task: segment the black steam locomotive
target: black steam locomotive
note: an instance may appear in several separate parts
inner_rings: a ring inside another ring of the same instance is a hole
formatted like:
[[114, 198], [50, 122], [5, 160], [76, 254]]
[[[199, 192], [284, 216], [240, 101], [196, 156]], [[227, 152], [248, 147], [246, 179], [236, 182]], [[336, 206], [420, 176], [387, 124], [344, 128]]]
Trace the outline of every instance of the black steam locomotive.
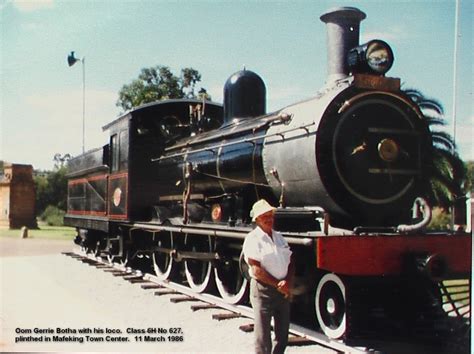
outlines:
[[[78, 229], [77, 242], [90, 252], [124, 263], [149, 262], [160, 279], [181, 279], [197, 292], [216, 291], [229, 303], [245, 301], [248, 280], [240, 273], [242, 240], [252, 227], [249, 211], [255, 201], [263, 197], [277, 207], [276, 228], [283, 232], [295, 254], [297, 283], [295, 288], [294, 313], [314, 311], [313, 324], [331, 338], [349, 338], [381, 332], [414, 337], [422, 333], [452, 332], [453, 327], [470, 328], [470, 285], [456, 279], [470, 278], [471, 238], [468, 234], [430, 234], [423, 231], [432, 213], [423, 196], [427, 187], [426, 164], [430, 161], [432, 144], [429, 131], [419, 107], [400, 90], [400, 80], [384, 76], [393, 63], [393, 53], [387, 43], [377, 39], [359, 46], [359, 24], [366, 14], [354, 8], [337, 8], [320, 17], [327, 24], [329, 74], [326, 84], [314, 97], [267, 114], [264, 81], [250, 70], [239, 71], [228, 79], [224, 88], [224, 104], [188, 99], [170, 100], [144, 105], [125, 114], [104, 127], [110, 134], [110, 143], [69, 161], [68, 209], [66, 223]], [[467, 293], [461, 302], [451, 293]]]

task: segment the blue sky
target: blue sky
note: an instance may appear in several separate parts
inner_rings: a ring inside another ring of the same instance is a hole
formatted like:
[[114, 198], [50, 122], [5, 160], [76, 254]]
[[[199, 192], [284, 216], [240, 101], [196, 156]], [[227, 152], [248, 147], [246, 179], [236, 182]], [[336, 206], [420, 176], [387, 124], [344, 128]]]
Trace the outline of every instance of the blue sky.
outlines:
[[[405, 87], [414, 87], [441, 101], [445, 109], [449, 130], [452, 134], [453, 90], [453, 62], [455, 1], [400, 1], [158, 1], [118, 1], [0, 0], [0, 160], [31, 164], [37, 169], [52, 169], [54, 153], [78, 155], [82, 150], [82, 70], [80, 62], [69, 68], [65, 58], [73, 49], [78, 57], [85, 57], [86, 87], [86, 150], [103, 145], [108, 141], [100, 128], [116, 117], [121, 111], [115, 106], [120, 88], [137, 77], [141, 68], [165, 64], [177, 75], [183, 67], [193, 67], [202, 74], [202, 84], [216, 101], [222, 101], [222, 87], [228, 77], [245, 66], [262, 76], [267, 86], [267, 109], [271, 111], [313, 95], [323, 86], [326, 74], [326, 29], [318, 17], [326, 10], [335, 6], [355, 6], [368, 15], [361, 25], [361, 42], [376, 38], [386, 40], [395, 52], [395, 63], [388, 76], [400, 77]], [[463, 159], [474, 160], [474, 149], [472, 143], [474, 117], [473, 108], [473, 4], [472, 0], [461, 0], [456, 115], [456, 140]]]

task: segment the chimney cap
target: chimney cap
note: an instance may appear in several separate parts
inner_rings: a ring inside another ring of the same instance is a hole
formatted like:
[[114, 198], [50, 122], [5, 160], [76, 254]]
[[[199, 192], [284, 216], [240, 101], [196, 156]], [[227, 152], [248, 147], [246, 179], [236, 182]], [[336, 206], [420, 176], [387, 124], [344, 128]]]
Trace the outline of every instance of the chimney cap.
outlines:
[[353, 20], [359, 22], [366, 18], [366, 14], [357, 8], [353, 7], [335, 7], [328, 10], [322, 15], [320, 16], [320, 20], [326, 23], [331, 22], [336, 22], [343, 18], [347, 20]]

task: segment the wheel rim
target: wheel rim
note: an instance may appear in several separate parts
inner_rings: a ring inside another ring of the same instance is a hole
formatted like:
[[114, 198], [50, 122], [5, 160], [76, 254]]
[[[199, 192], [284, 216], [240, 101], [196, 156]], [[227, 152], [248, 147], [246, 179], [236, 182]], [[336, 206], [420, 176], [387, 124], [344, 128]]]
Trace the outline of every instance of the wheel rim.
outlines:
[[315, 302], [316, 313], [318, 322], [324, 334], [333, 339], [342, 337], [346, 331], [346, 291], [345, 286], [340, 278], [334, 274], [326, 274], [321, 279], [318, 285], [316, 293]]
[[[193, 259], [188, 259], [184, 261], [185, 273], [186, 278], [191, 289], [199, 293], [203, 292], [209, 289], [211, 283], [212, 273], [212, 266], [210, 261], [197, 260]], [[186, 234], [184, 239], [186, 250], [194, 252], [212, 252], [212, 244], [210, 236], [205, 237], [193, 236]]]
[[116, 239], [110, 240], [111, 244], [109, 247], [107, 254], [107, 259], [110, 264], [117, 264], [121, 266], [126, 267], [128, 263], [129, 257], [129, 251], [124, 247], [125, 241], [123, 235], [117, 235], [118, 240]]
[[218, 291], [224, 301], [231, 304], [235, 304], [243, 302], [247, 294], [248, 282], [242, 275], [239, 268], [239, 260], [237, 255], [237, 260], [231, 259], [220, 262], [214, 270], [216, 284]]
[[[152, 256], [153, 266], [156, 275], [159, 279], [164, 280], [169, 278], [173, 269], [174, 262], [172, 257], [170, 253], [162, 252], [153, 252]], [[166, 249], [173, 249], [173, 232], [161, 232], [153, 235], [153, 242], [154, 246]]]
[[90, 236], [88, 236], [82, 245], [84, 252], [88, 255], [96, 256], [100, 246], [99, 245], [100, 243], [98, 239], [94, 237]]
[[127, 253], [122, 256], [114, 255], [107, 255], [107, 259], [110, 264], [114, 264], [115, 263], [121, 266], [126, 267], [128, 262], [128, 253]]
[[81, 244], [82, 245], [79, 245], [80, 252], [84, 254], [87, 254], [87, 247], [85, 245]]
[[104, 239], [101, 239], [97, 240], [94, 251], [93, 250], [94, 256], [102, 258], [102, 254], [105, 249], [106, 244]]

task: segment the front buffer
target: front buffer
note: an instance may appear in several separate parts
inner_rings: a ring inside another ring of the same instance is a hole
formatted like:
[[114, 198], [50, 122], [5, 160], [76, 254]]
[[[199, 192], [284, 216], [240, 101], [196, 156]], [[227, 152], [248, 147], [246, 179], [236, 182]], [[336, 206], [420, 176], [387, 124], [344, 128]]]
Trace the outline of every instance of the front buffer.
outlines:
[[459, 346], [464, 348], [469, 345], [470, 336], [471, 258], [471, 235], [428, 234], [422, 235], [331, 236], [321, 237], [316, 240], [316, 264], [319, 276], [314, 300], [317, 322], [323, 332], [330, 338], [344, 338], [348, 340], [364, 339], [403, 338], [409, 342], [430, 343]]

